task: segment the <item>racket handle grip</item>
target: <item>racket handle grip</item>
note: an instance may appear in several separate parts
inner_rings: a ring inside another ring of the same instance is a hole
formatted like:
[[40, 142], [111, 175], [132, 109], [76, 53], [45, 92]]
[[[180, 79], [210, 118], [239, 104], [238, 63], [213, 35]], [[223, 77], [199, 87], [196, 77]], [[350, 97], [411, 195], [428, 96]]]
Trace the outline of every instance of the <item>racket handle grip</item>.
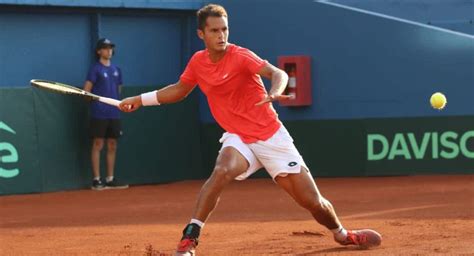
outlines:
[[99, 97], [98, 101], [111, 105], [118, 107], [121, 102], [121, 101], [115, 99], [104, 97]]

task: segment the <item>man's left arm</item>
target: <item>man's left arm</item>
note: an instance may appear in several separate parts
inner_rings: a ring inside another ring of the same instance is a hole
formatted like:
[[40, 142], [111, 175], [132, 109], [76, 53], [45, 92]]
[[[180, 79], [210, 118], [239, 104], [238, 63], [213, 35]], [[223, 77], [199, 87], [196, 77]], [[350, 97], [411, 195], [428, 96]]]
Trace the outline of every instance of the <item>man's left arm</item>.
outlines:
[[292, 97], [288, 95], [282, 95], [287, 85], [288, 81], [288, 75], [282, 70], [276, 67], [269, 63], [261, 68], [257, 74], [270, 80], [271, 80], [271, 88], [266, 97], [255, 105], [262, 105], [268, 102], [276, 101], [284, 99], [288, 99]]
[[119, 97], [121, 96], [123, 84], [122, 70], [119, 68], [117, 68], [118, 70], [119, 75], [118, 80], [118, 87]]

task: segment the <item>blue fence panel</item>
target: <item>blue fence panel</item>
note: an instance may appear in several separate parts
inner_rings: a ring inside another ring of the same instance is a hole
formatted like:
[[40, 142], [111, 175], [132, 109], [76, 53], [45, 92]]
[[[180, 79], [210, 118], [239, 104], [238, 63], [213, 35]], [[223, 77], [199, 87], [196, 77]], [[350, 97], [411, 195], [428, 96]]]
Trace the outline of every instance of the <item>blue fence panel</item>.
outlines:
[[12, 13], [0, 13], [0, 64], [0, 86], [28, 86], [31, 78], [39, 78], [75, 84], [83, 84], [90, 61], [90, 23], [88, 15], [78, 14]]

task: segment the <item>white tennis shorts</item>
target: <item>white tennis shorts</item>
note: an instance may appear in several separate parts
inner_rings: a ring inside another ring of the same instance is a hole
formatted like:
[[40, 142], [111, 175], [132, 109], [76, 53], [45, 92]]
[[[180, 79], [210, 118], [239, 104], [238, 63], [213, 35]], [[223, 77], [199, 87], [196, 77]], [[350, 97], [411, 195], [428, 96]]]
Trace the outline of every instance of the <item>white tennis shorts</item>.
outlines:
[[258, 170], [264, 167], [271, 177], [274, 179], [278, 176], [285, 176], [292, 173], [300, 173], [302, 165], [308, 172], [309, 170], [302, 157], [296, 148], [290, 135], [284, 126], [282, 124], [280, 128], [271, 138], [265, 141], [258, 141], [254, 143], [246, 144], [242, 141], [238, 135], [226, 132], [219, 141], [223, 144], [221, 150], [226, 147], [232, 147], [239, 151], [246, 159], [249, 164], [248, 170], [236, 178], [236, 180], [243, 180], [247, 178]]

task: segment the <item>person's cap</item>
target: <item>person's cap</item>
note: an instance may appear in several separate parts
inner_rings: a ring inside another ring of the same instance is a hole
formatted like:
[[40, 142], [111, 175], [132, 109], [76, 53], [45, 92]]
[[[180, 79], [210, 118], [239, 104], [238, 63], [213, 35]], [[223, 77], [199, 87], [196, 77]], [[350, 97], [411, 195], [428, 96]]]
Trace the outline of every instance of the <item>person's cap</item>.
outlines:
[[96, 45], [96, 49], [98, 50], [106, 47], [109, 46], [113, 48], [115, 47], [115, 44], [113, 42], [106, 38], [102, 38], [98, 40]]

